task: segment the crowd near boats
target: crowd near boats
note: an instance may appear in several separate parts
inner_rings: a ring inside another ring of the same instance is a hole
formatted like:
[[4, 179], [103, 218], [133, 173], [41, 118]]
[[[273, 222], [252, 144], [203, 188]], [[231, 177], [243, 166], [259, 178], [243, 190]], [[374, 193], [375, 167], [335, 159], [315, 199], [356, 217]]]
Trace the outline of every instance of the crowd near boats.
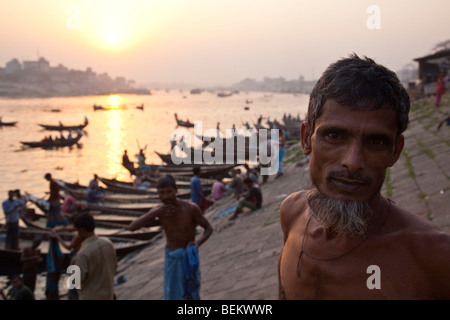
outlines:
[[[145, 160], [144, 148], [140, 148], [136, 162], [130, 161], [126, 149], [122, 158], [122, 164], [130, 174], [131, 182], [103, 176], [99, 173], [92, 173], [97, 186], [79, 184], [75, 181], [66, 181], [53, 177], [58, 187], [62, 206], [67, 198], [72, 198], [77, 205], [69, 211], [60, 211], [69, 226], [76, 215], [82, 212], [90, 213], [95, 219], [97, 235], [107, 237], [113, 242], [119, 259], [130, 253], [152, 244], [162, 233], [161, 225], [157, 219], [152, 225], [131, 232], [127, 227], [131, 222], [160, 203], [155, 184], [160, 177], [170, 175], [175, 178], [178, 189], [177, 197], [190, 200], [190, 182], [195, 167], [201, 167], [199, 176], [205, 196], [210, 195], [213, 183], [218, 179], [229, 178], [232, 170], [246, 162], [238, 161], [235, 156], [233, 163], [210, 164], [206, 163], [183, 163], [178, 165], [173, 162], [174, 149], [177, 143], [172, 144], [172, 153], [168, 154], [154, 150], [161, 160], [162, 164], [147, 164]], [[43, 241], [40, 246], [43, 260], [39, 266], [40, 272], [45, 271], [45, 258], [49, 253], [49, 243], [53, 237], [52, 229], [48, 223], [50, 203], [44, 198], [40, 198], [24, 190], [25, 209], [20, 212], [19, 242], [21, 248], [29, 246], [37, 236]], [[86, 116], [83, 123], [67, 125], [61, 124], [37, 124], [44, 130], [61, 134], [57, 139], [47, 135], [42, 141], [20, 141], [24, 146], [32, 148], [39, 147], [46, 149], [78, 145], [89, 123]], [[266, 124], [262, 123], [262, 115], [252, 129], [247, 121], [246, 127], [257, 132], [261, 129], [281, 129], [291, 139], [298, 139], [300, 126], [300, 118], [285, 115], [281, 121], [267, 119]], [[0, 275], [9, 275], [21, 272], [21, 249], [15, 248], [4, 249], [2, 243], [0, 251]], [[188, 120], [180, 120], [175, 112], [176, 127], [194, 128], [193, 123]], [[59, 232], [60, 238], [70, 242], [76, 232]], [[69, 264], [69, 251], [62, 248], [65, 259], [65, 265]], [[6, 229], [6, 224], [0, 224], [0, 237]], [[0, 122], [0, 126], [12, 126], [16, 123]], [[209, 147], [206, 139], [201, 147], [202, 151]], [[236, 150], [225, 150], [225, 154], [237, 154]], [[249, 148], [245, 148], [244, 160], [248, 159]], [[93, 188], [97, 197], [92, 199]], [[183, 149], [193, 153], [197, 150]], [[227, 139], [223, 139], [225, 147]], [[138, 109], [144, 109], [141, 104]], [[209, 143], [215, 139], [208, 139]], [[77, 134], [74, 138], [72, 132]]]

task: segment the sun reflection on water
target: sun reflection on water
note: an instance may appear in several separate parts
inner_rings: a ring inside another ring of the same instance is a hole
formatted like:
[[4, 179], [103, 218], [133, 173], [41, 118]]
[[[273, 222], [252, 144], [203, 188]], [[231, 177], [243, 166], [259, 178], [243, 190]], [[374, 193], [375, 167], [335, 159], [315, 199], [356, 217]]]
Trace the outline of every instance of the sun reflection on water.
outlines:
[[121, 99], [120, 95], [116, 94], [112, 95], [111, 94], [108, 98], [108, 101], [110, 109], [115, 110], [116, 110], [120, 109], [121, 105]]
[[122, 117], [122, 110], [120, 110], [120, 106], [121, 100], [120, 95], [112, 95], [107, 98], [111, 108], [112, 109], [104, 114], [107, 118], [107, 130], [106, 135], [107, 153], [106, 158], [107, 158], [105, 170], [109, 176], [115, 177], [118, 173], [122, 171], [122, 167], [120, 161], [117, 160], [121, 158], [122, 154], [124, 133], [123, 127], [124, 125]]

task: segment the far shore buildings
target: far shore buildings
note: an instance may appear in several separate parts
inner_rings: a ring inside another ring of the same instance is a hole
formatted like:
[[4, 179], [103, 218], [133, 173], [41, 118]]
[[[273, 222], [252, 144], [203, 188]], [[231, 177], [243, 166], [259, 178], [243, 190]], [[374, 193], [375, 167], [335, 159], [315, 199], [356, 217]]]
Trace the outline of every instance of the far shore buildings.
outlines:
[[[450, 47], [425, 56], [414, 59], [418, 64], [418, 78], [420, 86], [417, 90], [421, 96], [428, 96], [433, 95], [435, 91], [437, 78], [441, 74], [448, 74], [450, 71]], [[447, 81], [448, 87], [450, 84], [450, 78]]]
[[150, 90], [135, 88], [135, 80], [128, 80], [124, 77], [111, 78], [107, 73], [96, 74], [89, 66], [85, 71], [70, 69], [61, 64], [55, 66], [51, 66], [49, 61], [42, 57], [35, 61], [20, 61], [15, 58], [7, 62], [4, 68], [0, 67], [0, 96], [68, 96], [122, 93], [150, 94]]

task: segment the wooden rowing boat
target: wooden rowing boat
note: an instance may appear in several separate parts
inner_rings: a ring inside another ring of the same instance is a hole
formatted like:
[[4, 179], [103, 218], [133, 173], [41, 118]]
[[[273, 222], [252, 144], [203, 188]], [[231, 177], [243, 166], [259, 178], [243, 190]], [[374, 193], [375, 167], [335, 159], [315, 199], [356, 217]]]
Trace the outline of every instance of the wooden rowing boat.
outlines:
[[[104, 177], [98, 178], [107, 186], [113, 185], [114, 186], [121, 186], [129, 188], [131, 187], [136, 188], [133, 186], [133, 182], [129, 182], [115, 179], [109, 179]], [[186, 189], [190, 189], [190, 181], [187, 179], [177, 179], [176, 184], [178, 189], [181, 189], [182, 191]], [[216, 180], [206, 178], [202, 178], [201, 181], [202, 185], [207, 187], [212, 185], [215, 181]], [[146, 189], [157, 193], [156, 187], [155, 187], [157, 179], [158, 178], [155, 178], [153, 184], [152, 182], [153, 187], [149, 188]], [[159, 197], [155, 198], [157, 203], [158, 201], [159, 203]], [[191, 170], [191, 174], [192, 176], [192, 172]]]
[[242, 165], [237, 163], [229, 164], [208, 164], [204, 163], [200, 164], [189, 164], [188, 166], [184, 165], [178, 166], [173, 164], [170, 154], [162, 154], [155, 151], [162, 160], [169, 165], [162, 167], [161, 165], [158, 169], [160, 173], [169, 174], [175, 177], [180, 175], [189, 176], [193, 176], [193, 168], [197, 166], [201, 168], [201, 171], [198, 177], [203, 178], [216, 179], [220, 176], [225, 177], [229, 177], [229, 173], [234, 167]]
[[18, 121], [10, 122], [4, 122], [0, 121], [0, 127], [5, 126], [15, 126], [17, 122]]
[[[140, 194], [144, 194], [148, 193], [153, 194], [157, 194], [156, 187], [152, 187], [145, 189], [139, 189], [135, 187], [130, 183], [125, 182], [114, 179], [110, 179], [99, 177], [100, 181], [108, 187], [106, 188], [122, 192], [127, 192]], [[175, 174], [171, 175], [175, 178], [177, 187], [178, 189], [177, 193], [177, 197], [181, 199], [190, 199], [191, 194], [190, 187], [190, 180], [185, 179], [186, 177], [188, 178], [193, 175], [183, 176], [178, 176]], [[209, 179], [207, 180], [202, 180], [204, 195], [209, 195], [211, 192], [213, 181]], [[159, 204], [160, 202], [159, 200], [153, 204], [153, 206]], [[126, 206], [123, 204], [122, 208]], [[128, 209], [132, 209], [130, 206]]]
[[[95, 232], [98, 236], [111, 237], [145, 240], [150, 240], [161, 232], [161, 227], [158, 226], [154, 227], [141, 228], [141, 229], [134, 231], [130, 231], [119, 224], [111, 223], [112, 222], [106, 223], [100, 223], [96, 220], [96, 227]], [[21, 215], [21, 219], [28, 228], [51, 231], [51, 228], [46, 227], [47, 219], [45, 215], [35, 214], [36, 219], [34, 220], [25, 215]]]
[[88, 123], [86, 120], [85, 123], [78, 125], [61, 125], [63, 124], [57, 125], [53, 125], [41, 124], [37, 124], [46, 130], [53, 131], [75, 131], [84, 129], [88, 124]]
[[[140, 217], [146, 211], [133, 210], [129, 210], [111, 207], [106, 207], [101, 205], [93, 204], [85, 204], [85, 211], [91, 213], [92, 215], [101, 214], [105, 214], [122, 216], [135, 217]], [[25, 194], [28, 198], [28, 200], [32, 203], [44, 213], [48, 213], [49, 206], [48, 202], [44, 199], [36, 197], [26, 192]], [[157, 225], [159, 224], [154, 224]]]
[[[102, 195], [103, 199], [109, 202], [129, 203], [152, 202], [160, 202], [159, 197], [155, 194], [137, 194], [116, 192], [112, 190], [106, 188], [102, 188]], [[58, 184], [65, 194], [72, 194], [73, 197], [78, 200], [84, 200], [87, 198], [88, 188], [87, 186], [76, 183], [72, 183], [63, 181], [58, 179], [53, 180]]]
[[174, 114], [177, 124], [177, 126], [180, 126], [189, 128], [194, 127], [194, 124], [189, 121], [190, 120], [185, 121], [178, 119], [177, 113]]
[[81, 138], [81, 135], [79, 135], [72, 139], [59, 140], [47, 141], [46, 142], [40, 141], [28, 142], [20, 141], [22, 145], [32, 148], [38, 148], [49, 149], [65, 147], [70, 147], [78, 143]]
[[[153, 187], [142, 189], [134, 187], [132, 183], [128, 183], [120, 181], [116, 179], [111, 179], [100, 177], [98, 178], [103, 184], [107, 186], [106, 190], [110, 190], [114, 192], [126, 193], [130, 194], [149, 195], [157, 196], [157, 192], [155, 187]], [[185, 188], [177, 192], [177, 197], [184, 199], [190, 199], [190, 189]], [[154, 202], [160, 202], [159, 201]]]
[[[46, 261], [49, 245], [49, 240], [51, 236], [51, 232], [47, 230], [43, 230], [28, 228], [21, 228], [19, 232], [19, 247], [24, 248], [30, 246], [34, 238], [39, 237], [42, 239], [40, 247], [42, 260], [38, 267], [38, 273], [46, 271]], [[0, 254], [0, 275], [9, 275], [22, 272], [22, 264], [20, 260], [22, 250], [3, 249], [4, 245], [1, 245]], [[120, 259], [131, 253], [150, 245], [158, 238], [156, 237], [150, 240], [143, 240], [127, 238], [122, 238], [110, 236], [109, 238], [112, 242], [115, 248], [117, 258]], [[64, 270], [69, 264], [69, 251], [60, 245], [60, 248], [63, 254], [64, 260], [63, 266]], [[75, 235], [75, 233], [59, 233], [61, 237], [65, 241], [70, 242]]]

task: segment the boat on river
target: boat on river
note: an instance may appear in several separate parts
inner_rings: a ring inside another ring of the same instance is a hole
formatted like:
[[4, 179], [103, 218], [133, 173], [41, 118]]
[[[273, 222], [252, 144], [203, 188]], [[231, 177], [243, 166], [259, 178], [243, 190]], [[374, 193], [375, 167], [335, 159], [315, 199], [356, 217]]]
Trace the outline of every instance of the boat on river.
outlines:
[[[108, 222], [100, 222], [96, 220], [95, 223], [95, 234], [99, 236], [110, 237], [125, 238], [129, 239], [150, 240], [161, 232], [161, 227], [159, 226], [141, 228], [135, 231], [130, 231], [121, 224], [119, 224]], [[21, 219], [28, 228], [35, 229], [51, 231], [51, 228], [46, 227], [47, 219], [46, 215], [34, 213], [32, 216], [23, 214], [21, 215]]]
[[[225, 177], [229, 177], [229, 173], [234, 167], [242, 165], [237, 163], [227, 164], [209, 164], [205, 163], [199, 164], [188, 164], [174, 165], [171, 154], [163, 154], [156, 151], [155, 152], [167, 165], [167, 166], [156, 168], [161, 173], [173, 175], [174, 177], [182, 175], [187, 176], [193, 176], [193, 167], [200, 167], [201, 171], [199, 175], [200, 178], [204, 178], [215, 179], [220, 176]], [[185, 157], [186, 163], [192, 162], [193, 158], [191, 157]]]
[[[99, 204], [85, 203], [84, 206], [84, 211], [89, 213], [93, 215], [101, 215], [105, 214], [118, 216], [135, 217], [139, 217], [143, 214], [149, 210], [137, 210], [127, 209], [111, 206], [105, 206], [100, 203]], [[25, 193], [29, 201], [45, 213], [48, 213], [49, 208], [49, 204], [47, 200], [33, 196], [33, 194]], [[160, 225], [159, 220], [156, 220], [153, 225]]]
[[[40, 247], [42, 260], [38, 267], [38, 273], [45, 272], [46, 270], [46, 259], [49, 246], [49, 242], [51, 235], [51, 231], [32, 228], [20, 228], [19, 233], [19, 244], [22, 248], [30, 246], [33, 240], [37, 237], [41, 238], [42, 240]], [[112, 241], [115, 249], [117, 258], [120, 259], [131, 253], [141, 249], [152, 244], [158, 237], [148, 240], [142, 240], [129, 238], [109, 236], [108, 238]], [[22, 250], [6, 249], [5, 250], [3, 244], [0, 249], [0, 275], [9, 275], [22, 272], [22, 262], [20, 261]], [[65, 269], [70, 264], [69, 251], [60, 245], [61, 252], [63, 253], [63, 263], [62, 267]], [[70, 242], [76, 233], [62, 232], [58, 234], [66, 242]]]
[[21, 144], [27, 147], [32, 148], [52, 149], [57, 148], [67, 147], [71, 147], [75, 145], [79, 145], [79, 142], [82, 136], [83, 135], [78, 135], [74, 138], [70, 139], [64, 139], [44, 140], [46, 139], [39, 141], [20, 141]]
[[15, 126], [17, 122], [18, 121], [10, 122], [4, 122], [0, 120], [0, 127], [5, 126]]
[[46, 130], [53, 131], [74, 131], [83, 130], [88, 124], [89, 123], [87, 118], [85, 118], [85, 120], [83, 124], [75, 125], [64, 125], [60, 122], [58, 125], [38, 124], [40, 126]]
[[[147, 195], [152, 195], [157, 197], [157, 192], [156, 187], [142, 188], [138, 188], [134, 186], [132, 182], [128, 182], [120, 181], [114, 178], [112, 179], [101, 177], [98, 178], [103, 184], [107, 186], [106, 190], [109, 190], [122, 193], [134, 194]], [[181, 185], [185, 188], [179, 188], [177, 195], [180, 199], [190, 199], [190, 184], [185, 182]], [[156, 203], [160, 203], [159, 198], [153, 202]]]
[[189, 120], [185, 121], [179, 119], [177, 115], [177, 113], [173, 114], [175, 115], [175, 119], [177, 123], [177, 126], [185, 127], [189, 128], [194, 127], [194, 123], [191, 123]]
[[[102, 198], [109, 202], [127, 203], [154, 202], [159, 202], [159, 196], [152, 194], [137, 194], [117, 192], [106, 188], [102, 188]], [[71, 194], [77, 200], [83, 200], [87, 199], [88, 186], [77, 183], [72, 183], [68, 182], [58, 179], [53, 179], [59, 186], [65, 194]]]

